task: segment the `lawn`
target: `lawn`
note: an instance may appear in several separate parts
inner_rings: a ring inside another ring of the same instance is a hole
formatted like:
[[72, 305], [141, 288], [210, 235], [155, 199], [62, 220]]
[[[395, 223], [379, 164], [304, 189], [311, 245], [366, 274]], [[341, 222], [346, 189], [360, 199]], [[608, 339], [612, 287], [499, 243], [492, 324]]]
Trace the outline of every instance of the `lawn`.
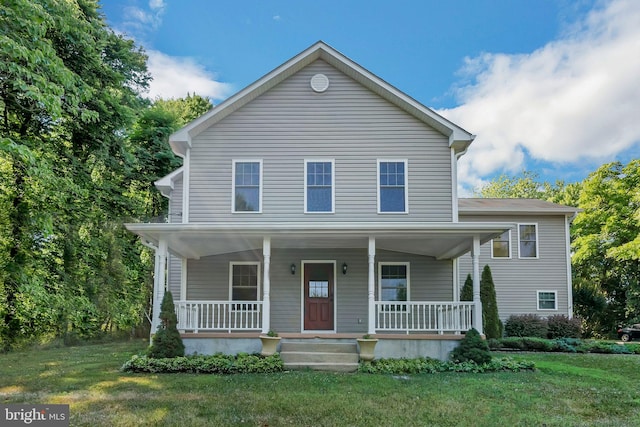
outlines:
[[226, 376], [181, 374], [125, 374], [118, 371], [123, 362], [146, 346], [146, 342], [139, 341], [0, 354], [0, 403], [70, 403], [71, 425], [141, 426], [145, 425], [206, 426], [244, 425], [253, 426], [295, 425], [300, 426], [334, 425], [397, 426], [423, 425], [440, 426], [640, 426], [640, 355], [567, 354], [520, 354], [512, 357], [533, 360], [538, 367], [537, 372], [473, 374], [448, 373], [404, 376], [302, 372], [257, 375], [253, 374]]

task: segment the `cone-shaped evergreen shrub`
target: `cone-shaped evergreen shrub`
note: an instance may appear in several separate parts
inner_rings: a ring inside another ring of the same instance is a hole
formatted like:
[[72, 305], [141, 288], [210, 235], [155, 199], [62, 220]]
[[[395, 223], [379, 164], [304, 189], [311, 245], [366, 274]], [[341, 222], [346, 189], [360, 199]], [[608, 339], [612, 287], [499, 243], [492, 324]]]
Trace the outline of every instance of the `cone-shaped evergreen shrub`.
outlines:
[[465, 338], [460, 343], [451, 353], [451, 359], [456, 362], [463, 362], [472, 361], [479, 365], [491, 362], [491, 354], [487, 343], [480, 335], [476, 329], [472, 328], [466, 332]]
[[463, 301], [473, 301], [473, 280], [471, 274], [468, 274], [465, 281], [461, 291], [460, 300]]
[[167, 291], [164, 295], [161, 306], [160, 318], [161, 322], [156, 333], [153, 337], [152, 344], [149, 349], [148, 356], [152, 358], [171, 358], [180, 356], [184, 356], [184, 345], [181, 339], [179, 331], [177, 329], [177, 317], [175, 313], [173, 298], [171, 292]]
[[496, 338], [502, 338], [503, 325], [499, 318], [497, 305], [495, 288], [491, 272], [489, 265], [485, 265], [481, 277], [480, 287], [483, 317], [483, 321], [484, 333], [487, 339]]

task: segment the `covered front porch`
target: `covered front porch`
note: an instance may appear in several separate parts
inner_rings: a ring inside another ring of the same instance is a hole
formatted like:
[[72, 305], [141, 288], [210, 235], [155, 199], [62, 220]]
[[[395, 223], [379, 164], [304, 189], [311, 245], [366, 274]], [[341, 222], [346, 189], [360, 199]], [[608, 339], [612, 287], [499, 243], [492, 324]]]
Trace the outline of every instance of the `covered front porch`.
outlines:
[[[169, 252], [182, 260], [180, 292], [174, 296], [179, 327], [185, 339], [206, 339], [220, 341], [224, 338], [252, 339], [273, 329], [283, 336], [294, 334], [328, 337], [343, 334], [356, 337], [368, 334], [383, 337], [390, 343], [398, 343], [398, 336], [412, 341], [455, 337], [472, 327], [482, 332], [482, 315], [479, 284], [479, 247], [514, 224], [412, 223], [377, 225], [342, 223], [311, 227], [303, 224], [271, 224], [267, 226], [250, 224], [127, 224], [130, 230], [140, 235], [145, 243], [156, 250], [156, 261], [152, 332], [157, 329], [160, 302], [167, 287], [167, 261]], [[473, 259], [474, 301], [460, 302], [456, 257], [470, 251]], [[231, 286], [236, 265], [253, 265], [258, 277], [257, 290], [250, 299], [237, 298], [243, 294]], [[393, 277], [404, 279], [404, 288], [389, 289], [384, 286], [395, 286]], [[397, 275], [385, 276], [386, 269]]]

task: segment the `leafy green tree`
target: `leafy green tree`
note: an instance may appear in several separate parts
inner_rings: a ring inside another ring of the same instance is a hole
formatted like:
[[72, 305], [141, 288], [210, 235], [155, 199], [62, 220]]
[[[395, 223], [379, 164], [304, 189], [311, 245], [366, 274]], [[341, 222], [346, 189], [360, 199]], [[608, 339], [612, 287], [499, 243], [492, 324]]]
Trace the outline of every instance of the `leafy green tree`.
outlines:
[[576, 302], [576, 313], [591, 322], [590, 328], [593, 333], [601, 335], [611, 334], [617, 324], [640, 319], [640, 190], [640, 160], [635, 159], [626, 165], [616, 162], [603, 165], [584, 181], [579, 201], [579, 205], [583, 210], [574, 221], [575, 238], [573, 243], [574, 287], [579, 297]]
[[175, 313], [173, 298], [170, 291], [166, 291], [161, 304], [161, 310], [160, 315], [161, 323], [158, 327], [158, 330], [153, 337], [151, 345], [148, 352], [149, 357], [156, 358], [172, 358], [184, 355], [185, 348], [177, 328], [177, 317]]

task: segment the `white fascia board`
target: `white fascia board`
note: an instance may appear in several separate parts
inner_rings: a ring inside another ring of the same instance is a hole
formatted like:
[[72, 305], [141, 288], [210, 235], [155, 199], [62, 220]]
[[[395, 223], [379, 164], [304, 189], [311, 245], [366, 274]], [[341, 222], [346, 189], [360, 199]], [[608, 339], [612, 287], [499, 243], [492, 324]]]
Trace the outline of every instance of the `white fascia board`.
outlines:
[[163, 196], [168, 197], [170, 196], [170, 192], [174, 189], [174, 183], [175, 179], [183, 173], [183, 167], [181, 167], [167, 175], [161, 178], [154, 182], [155, 187], [160, 191]]

